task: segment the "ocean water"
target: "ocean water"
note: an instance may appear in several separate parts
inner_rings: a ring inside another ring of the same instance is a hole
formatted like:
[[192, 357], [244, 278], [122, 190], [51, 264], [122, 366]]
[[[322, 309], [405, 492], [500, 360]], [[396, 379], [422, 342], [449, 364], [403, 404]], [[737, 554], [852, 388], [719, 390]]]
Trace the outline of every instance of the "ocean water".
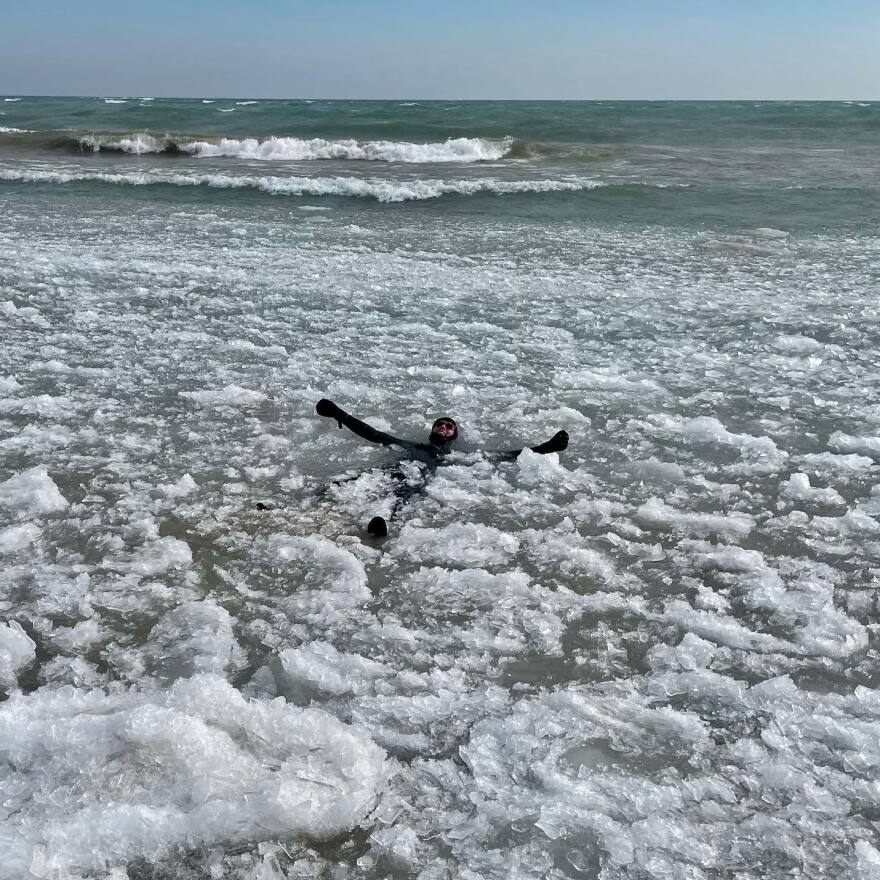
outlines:
[[[37, 98], [6, 96], [0, 105], [0, 878], [420, 878], [602, 878], [699, 880], [880, 877], [880, 318], [880, 103], [486, 103]], [[388, 451], [366, 445], [313, 412], [323, 395], [382, 429], [419, 439], [440, 413], [460, 420], [461, 447], [377, 544], [365, 535], [365, 521], [388, 508]], [[566, 452], [499, 463], [484, 451], [538, 443], [562, 427], [572, 436]]]

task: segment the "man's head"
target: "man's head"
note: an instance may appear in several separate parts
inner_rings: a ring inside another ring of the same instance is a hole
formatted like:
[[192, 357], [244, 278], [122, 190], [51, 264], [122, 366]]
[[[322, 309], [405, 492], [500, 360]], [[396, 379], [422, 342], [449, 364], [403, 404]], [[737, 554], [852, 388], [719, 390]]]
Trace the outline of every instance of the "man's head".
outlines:
[[435, 446], [445, 446], [453, 442], [458, 437], [458, 428], [456, 423], [452, 418], [444, 416], [436, 420], [433, 424], [429, 440], [430, 443]]

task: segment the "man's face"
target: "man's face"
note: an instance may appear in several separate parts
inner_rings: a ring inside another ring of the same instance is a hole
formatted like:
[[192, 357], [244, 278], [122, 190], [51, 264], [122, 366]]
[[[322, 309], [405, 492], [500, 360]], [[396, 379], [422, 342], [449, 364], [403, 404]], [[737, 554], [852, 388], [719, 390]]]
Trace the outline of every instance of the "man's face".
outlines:
[[454, 438], [456, 431], [455, 425], [451, 420], [445, 419], [438, 419], [434, 424], [432, 428], [432, 434], [442, 437], [443, 439], [450, 440]]

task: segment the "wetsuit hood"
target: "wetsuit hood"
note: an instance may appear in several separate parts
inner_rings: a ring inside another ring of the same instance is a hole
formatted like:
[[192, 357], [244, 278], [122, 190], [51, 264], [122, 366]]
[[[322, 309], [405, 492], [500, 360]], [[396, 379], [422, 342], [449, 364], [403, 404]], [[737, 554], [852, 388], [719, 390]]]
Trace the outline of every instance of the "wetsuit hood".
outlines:
[[[447, 448], [458, 438], [458, 427], [456, 421], [450, 417], [444, 416], [434, 420], [429, 438], [429, 443], [433, 446], [441, 448]], [[452, 427], [452, 432], [440, 430], [437, 429], [447, 424]]]

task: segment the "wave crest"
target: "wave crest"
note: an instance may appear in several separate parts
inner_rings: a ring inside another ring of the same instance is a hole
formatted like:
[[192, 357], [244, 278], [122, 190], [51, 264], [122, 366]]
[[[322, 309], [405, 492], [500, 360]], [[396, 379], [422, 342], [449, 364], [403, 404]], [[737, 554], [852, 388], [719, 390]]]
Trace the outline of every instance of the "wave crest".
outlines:
[[510, 153], [514, 143], [512, 139], [494, 140], [479, 138], [450, 138], [443, 142], [419, 143], [388, 141], [329, 140], [321, 138], [302, 139], [294, 137], [282, 137], [204, 140], [163, 137], [144, 132], [121, 135], [92, 134], [80, 137], [77, 142], [80, 149], [99, 151], [113, 151], [139, 155], [154, 153], [181, 153], [200, 158], [223, 157], [275, 161], [343, 160], [406, 163], [466, 163], [501, 160]]
[[381, 202], [397, 202], [427, 200], [449, 195], [473, 195], [481, 193], [508, 194], [531, 193], [570, 192], [591, 190], [610, 185], [600, 181], [585, 178], [502, 180], [492, 178], [447, 180], [429, 179], [396, 180], [353, 177], [325, 177], [239, 176], [224, 174], [193, 174], [154, 172], [138, 172], [120, 173], [2, 169], [0, 173], [0, 181], [65, 184], [81, 182], [98, 182], [117, 185], [144, 186], [152, 185], [203, 186], [219, 189], [250, 189], [277, 195], [300, 196], [330, 196], [374, 199]]

